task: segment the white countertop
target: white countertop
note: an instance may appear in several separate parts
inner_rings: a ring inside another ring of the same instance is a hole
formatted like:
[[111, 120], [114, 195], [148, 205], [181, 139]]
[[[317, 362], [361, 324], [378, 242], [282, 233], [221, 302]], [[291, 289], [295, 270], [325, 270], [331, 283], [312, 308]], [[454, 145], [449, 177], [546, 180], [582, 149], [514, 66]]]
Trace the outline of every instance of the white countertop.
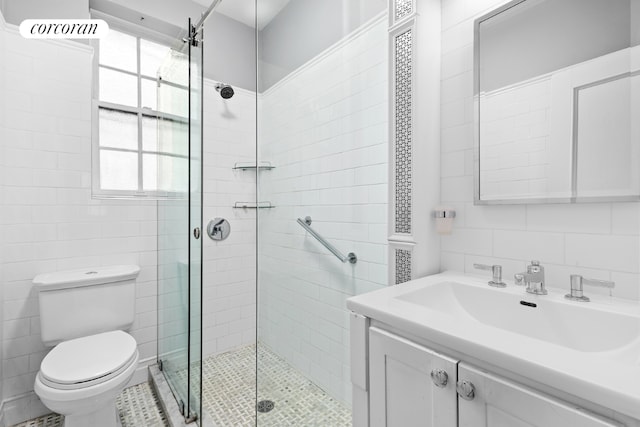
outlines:
[[[624, 347], [612, 351], [584, 352], [477, 322], [472, 322], [444, 312], [430, 309], [395, 297], [438, 283], [457, 282], [488, 287], [486, 279], [450, 272], [446, 272], [350, 298], [346, 306], [352, 311], [460, 353], [465, 354], [538, 382], [636, 419], [640, 419], [640, 337]], [[551, 301], [563, 304], [589, 304], [588, 308], [617, 312], [637, 317], [640, 324], [640, 303], [598, 296], [588, 303], [580, 303], [564, 300], [565, 293], [551, 288], [548, 295], [542, 296], [527, 294], [522, 287], [510, 285], [495, 291], [521, 295], [523, 300], [540, 304]], [[518, 322], [516, 318], [505, 318], [504, 322]]]

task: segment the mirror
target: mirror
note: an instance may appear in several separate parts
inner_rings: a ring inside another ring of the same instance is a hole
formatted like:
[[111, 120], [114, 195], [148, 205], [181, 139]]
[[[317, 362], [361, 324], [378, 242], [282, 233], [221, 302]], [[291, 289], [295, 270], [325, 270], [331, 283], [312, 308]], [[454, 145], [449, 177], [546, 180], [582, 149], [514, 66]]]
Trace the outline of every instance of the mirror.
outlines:
[[640, 0], [515, 0], [475, 20], [475, 59], [475, 204], [540, 203], [640, 200]]

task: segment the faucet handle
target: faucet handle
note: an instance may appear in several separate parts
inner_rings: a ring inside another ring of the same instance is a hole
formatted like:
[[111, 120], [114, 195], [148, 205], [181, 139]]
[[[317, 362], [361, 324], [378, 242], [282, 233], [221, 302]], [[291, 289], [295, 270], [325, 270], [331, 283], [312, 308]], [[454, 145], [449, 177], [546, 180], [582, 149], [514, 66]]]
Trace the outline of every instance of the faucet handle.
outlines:
[[587, 279], [580, 275], [571, 275], [570, 280], [571, 286], [570, 293], [565, 295], [565, 298], [575, 301], [584, 302], [590, 301], [590, 299], [583, 294], [583, 285], [602, 287], [612, 289], [615, 287], [615, 282], [611, 281], [598, 280], [594, 279]]
[[480, 264], [474, 263], [474, 268], [482, 270], [492, 271], [493, 279], [487, 283], [491, 286], [503, 288], [507, 286], [502, 280], [502, 265], [490, 265]]
[[515, 285], [520, 286], [524, 286], [525, 284], [525, 278], [524, 274], [515, 274], [514, 277]]
[[527, 266], [527, 272], [529, 273], [533, 273], [537, 272], [544, 271], [544, 267], [542, 266], [541, 265], [540, 261], [536, 260], [532, 260], [530, 264], [530, 265]]

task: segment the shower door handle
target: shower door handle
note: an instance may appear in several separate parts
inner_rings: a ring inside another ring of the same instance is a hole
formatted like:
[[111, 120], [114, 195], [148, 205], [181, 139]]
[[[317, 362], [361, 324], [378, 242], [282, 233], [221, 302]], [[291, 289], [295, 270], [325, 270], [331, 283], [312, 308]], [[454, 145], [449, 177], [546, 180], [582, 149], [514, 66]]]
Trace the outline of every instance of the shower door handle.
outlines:
[[199, 227], [195, 227], [193, 231], [193, 236], [194, 234], [195, 239], [199, 239], [200, 237], [201, 232]]

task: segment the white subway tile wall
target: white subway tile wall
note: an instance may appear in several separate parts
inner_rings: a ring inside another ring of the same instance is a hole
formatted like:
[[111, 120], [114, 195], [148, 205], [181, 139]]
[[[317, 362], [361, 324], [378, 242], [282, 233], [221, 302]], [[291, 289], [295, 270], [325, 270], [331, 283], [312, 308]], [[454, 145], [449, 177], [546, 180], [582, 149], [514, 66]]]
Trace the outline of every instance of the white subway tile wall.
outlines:
[[[0, 170], [4, 170], [5, 162], [5, 102], [0, 101]], [[4, 322], [4, 251], [0, 250], [0, 321]], [[5, 365], [3, 356], [4, 352], [4, 327], [0, 329], [0, 379], [4, 378]], [[5, 79], [4, 77], [5, 73], [6, 61], [0, 60], [0, 100], [5, 100], [6, 90], [4, 83]], [[0, 58], [5, 58], [5, 39], [4, 18], [0, 12]], [[0, 209], [2, 209], [4, 197], [4, 183], [5, 179], [4, 174], [0, 174]], [[3, 391], [0, 386], [0, 426], [4, 425], [3, 396]], [[4, 227], [0, 225], [0, 242], [4, 242]], [[3, 212], [0, 216], [1, 223], [3, 214]]]
[[[277, 168], [260, 173], [259, 199], [273, 202], [275, 209], [259, 211], [259, 340], [273, 350], [339, 401], [349, 404], [351, 397], [349, 358], [349, 321], [345, 303], [347, 297], [387, 286], [388, 149], [387, 22], [384, 16], [355, 36], [325, 52], [266, 92], [261, 99], [259, 122], [261, 138], [259, 160], [271, 161]], [[296, 218], [313, 217], [312, 227], [345, 254], [352, 251], [358, 255], [357, 265], [341, 263], [297, 223]]]
[[[563, 205], [473, 206], [473, 88], [473, 20], [505, 2], [492, 0], [450, 0], [443, 3], [442, 62], [442, 169], [441, 196], [443, 203], [454, 206], [458, 213], [452, 234], [441, 238], [442, 247], [441, 268], [480, 274], [472, 266], [476, 262], [504, 265], [503, 274], [509, 280], [533, 259], [540, 259], [546, 268], [548, 286], [568, 289], [570, 274], [578, 274], [599, 279], [613, 280], [617, 283], [612, 296], [636, 300], [640, 298], [640, 203], [610, 203]], [[591, 293], [609, 293], [609, 290], [589, 289]]]
[[256, 198], [256, 173], [270, 173], [263, 171], [233, 169], [236, 164], [256, 163], [256, 94], [236, 87], [234, 97], [224, 100], [215, 89], [215, 82], [206, 80], [204, 87], [204, 211], [204, 226], [215, 218], [227, 218], [231, 227], [231, 233], [225, 241], [214, 241], [207, 237], [204, 238], [203, 261], [203, 358], [255, 343], [256, 333], [256, 209], [233, 209], [235, 202], [253, 202]]
[[[131, 332], [137, 341], [142, 361], [156, 356], [156, 203], [151, 201], [121, 200], [96, 200], [91, 198], [91, 107], [92, 51], [85, 45], [67, 42], [63, 43], [22, 39], [15, 28], [0, 28], [5, 41], [0, 61], [5, 72], [0, 84], [0, 116], [6, 119], [1, 141], [5, 146], [2, 155], [2, 214], [0, 218], [2, 279], [0, 290], [3, 308], [2, 325], [2, 395], [5, 401], [31, 392], [41, 361], [48, 351], [41, 343], [37, 293], [30, 282], [37, 274], [60, 270], [112, 264], [138, 264], [141, 268], [136, 291], [136, 318]], [[24, 411], [25, 415], [37, 410], [32, 406]]]

